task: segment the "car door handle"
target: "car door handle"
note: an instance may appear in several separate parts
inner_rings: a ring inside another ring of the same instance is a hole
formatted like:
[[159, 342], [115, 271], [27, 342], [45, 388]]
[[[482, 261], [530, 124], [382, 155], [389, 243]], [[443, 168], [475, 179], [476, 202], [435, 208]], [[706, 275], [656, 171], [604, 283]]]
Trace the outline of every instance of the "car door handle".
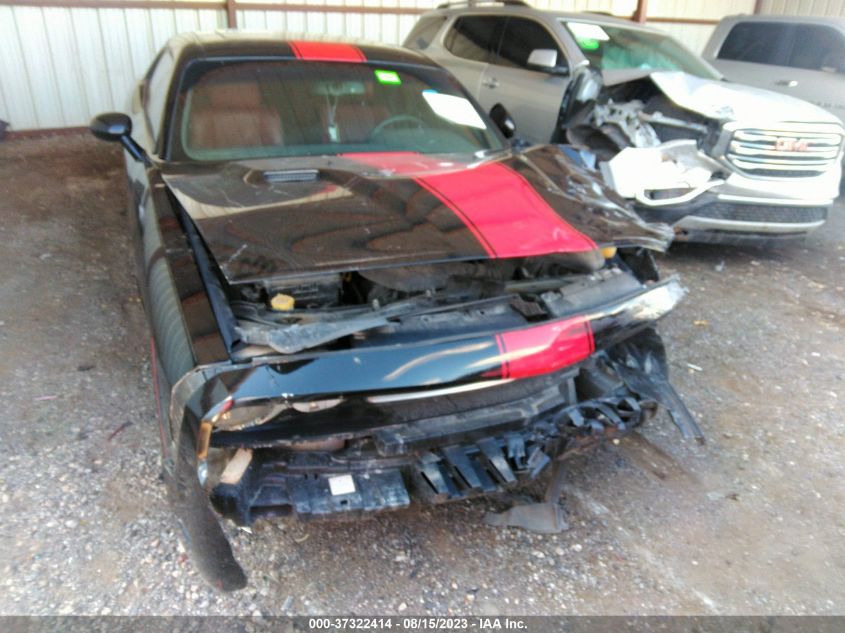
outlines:
[[783, 79], [785, 80], [780, 80], [775, 82], [776, 85], [790, 87], [795, 87], [798, 85], [798, 81], [794, 80], [789, 80]]
[[499, 81], [495, 78], [490, 78], [483, 81], [482, 85], [490, 89], [494, 89], [498, 87], [499, 85]]

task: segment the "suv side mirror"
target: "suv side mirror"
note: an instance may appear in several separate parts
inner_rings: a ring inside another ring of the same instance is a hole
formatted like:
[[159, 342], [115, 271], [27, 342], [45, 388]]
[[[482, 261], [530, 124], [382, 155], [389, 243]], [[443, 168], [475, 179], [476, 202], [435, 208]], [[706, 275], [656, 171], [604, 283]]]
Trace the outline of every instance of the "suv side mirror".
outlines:
[[568, 75], [568, 69], [564, 66], [558, 66], [558, 51], [554, 49], [533, 49], [527, 60], [527, 65], [533, 69], [552, 74], [561, 75]]
[[92, 134], [99, 139], [111, 142], [119, 142], [134, 159], [149, 165], [150, 161], [145, 152], [131, 136], [132, 124], [130, 117], [122, 113], [111, 112], [97, 115], [90, 123], [89, 128]]
[[490, 110], [490, 117], [493, 122], [506, 138], [510, 139], [515, 136], [516, 126], [515, 122], [504, 106], [497, 104]]

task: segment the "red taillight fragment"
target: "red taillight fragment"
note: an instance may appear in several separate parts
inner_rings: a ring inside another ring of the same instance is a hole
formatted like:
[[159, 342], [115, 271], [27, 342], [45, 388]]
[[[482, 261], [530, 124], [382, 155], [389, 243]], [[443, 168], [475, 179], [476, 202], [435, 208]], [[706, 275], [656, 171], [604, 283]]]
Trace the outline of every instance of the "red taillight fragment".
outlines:
[[592, 354], [595, 348], [592, 332], [588, 321], [581, 317], [577, 317], [520, 330], [505, 332], [496, 336], [502, 357], [502, 367], [501, 374], [503, 378], [522, 378], [550, 373], [583, 360]]

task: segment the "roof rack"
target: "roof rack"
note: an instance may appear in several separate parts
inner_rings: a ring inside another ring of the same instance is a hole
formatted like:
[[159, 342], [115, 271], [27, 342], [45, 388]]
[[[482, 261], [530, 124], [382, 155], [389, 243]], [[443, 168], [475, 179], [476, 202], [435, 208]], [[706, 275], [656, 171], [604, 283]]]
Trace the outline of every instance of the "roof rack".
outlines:
[[443, 9], [463, 6], [472, 7], [483, 4], [501, 4], [507, 6], [513, 6], [532, 7], [529, 3], [524, 0], [458, 0], [454, 2], [447, 2], [437, 5], [436, 9]]

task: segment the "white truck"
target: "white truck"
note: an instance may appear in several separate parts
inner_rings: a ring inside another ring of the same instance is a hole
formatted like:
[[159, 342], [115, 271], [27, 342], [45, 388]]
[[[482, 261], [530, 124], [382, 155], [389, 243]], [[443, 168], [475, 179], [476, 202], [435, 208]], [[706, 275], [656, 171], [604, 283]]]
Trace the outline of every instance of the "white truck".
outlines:
[[725, 18], [718, 25], [704, 49], [703, 57], [723, 74], [728, 80], [774, 91], [809, 101], [827, 110], [845, 122], [845, 18], [798, 16], [758, 16], [738, 15]]

